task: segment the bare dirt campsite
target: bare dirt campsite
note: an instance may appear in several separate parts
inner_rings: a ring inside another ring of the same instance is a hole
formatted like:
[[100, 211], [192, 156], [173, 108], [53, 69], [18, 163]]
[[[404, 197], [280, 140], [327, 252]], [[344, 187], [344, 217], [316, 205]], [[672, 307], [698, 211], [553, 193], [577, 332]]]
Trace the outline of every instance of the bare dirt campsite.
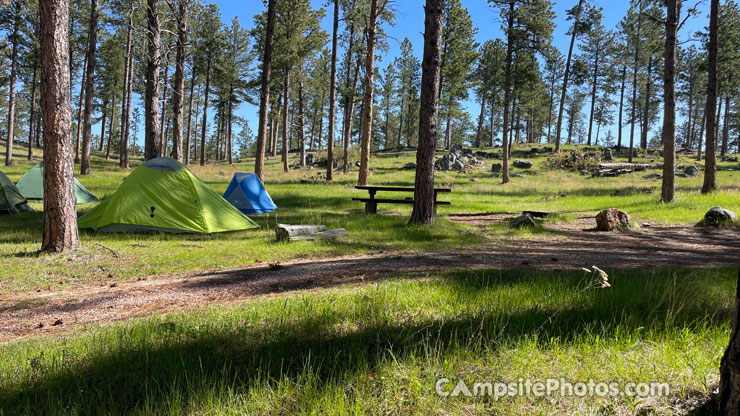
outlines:
[[271, 0], [242, 2], [187, 0], [10, 0], [0, 4], [0, 151], [6, 163], [0, 169], [0, 415], [622, 415], [740, 415], [740, 129], [738, 105], [740, 7], [734, 0], [597, 2], [534, 0]]

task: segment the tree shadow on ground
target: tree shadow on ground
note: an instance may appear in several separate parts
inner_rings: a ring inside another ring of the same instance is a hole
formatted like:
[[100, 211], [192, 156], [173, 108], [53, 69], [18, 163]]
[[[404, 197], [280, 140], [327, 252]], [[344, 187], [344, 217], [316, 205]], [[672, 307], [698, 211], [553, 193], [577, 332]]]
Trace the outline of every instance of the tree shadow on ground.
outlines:
[[[592, 291], [574, 297], [571, 303], [557, 311], [542, 298], [543, 303], [513, 310], [485, 306], [468, 310], [449, 318], [426, 317], [418, 321], [400, 322], [388, 313], [384, 304], [366, 296], [359, 297], [355, 307], [341, 312], [325, 309], [290, 320], [263, 323], [246, 320], [234, 324], [165, 322], [157, 324], [145, 322], [89, 341], [107, 343], [85, 357], [67, 357], [52, 370], [33, 369], [33, 376], [0, 393], [0, 408], [11, 414], [41, 413], [46, 414], [76, 413], [80, 414], [185, 413], [198, 408], [199, 393], [205, 390], [227, 391], [231, 394], [246, 394], [251, 388], [268, 386], [276, 389], [281, 382], [300, 383], [308, 375], [319, 390], [328, 384], [347, 385], [357, 371], [371, 371], [390, 360], [397, 361], [428, 354], [443, 355], [453, 349], [471, 347], [492, 355], [500, 345], [538, 337], [542, 349], [550, 348], [547, 340], [558, 339], [555, 349], [597, 333], [605, 340], [613, 339], [615, 327], [648, 328], [658, 335], [679, 328], [691, 329], [695, 325], [726, 325], [730, 313], [709, 294], [720, 286], [729, 284], [734, 274], [728, 273], [706, 287], [689, 284], [676, 286], [669, 272], [655, 275], [622, 275], [609, 294]], [[466, 296], [497, 289], [532, 291], [557, 280], [565, 292], [577, 293], [584, 285], [584, 274], [523, 274], [517, 271], [494, 271], [486, 279], [479, 273], [460, 272], [443, 275], [452, 292]], [[688, 302], [677, 310], [666, 303], [665, 290], [673, 291], [676, 299]], [[351, 329], [339, 330], [343, 313], [360, 318]], [[286, 404], [289, 413], [309, 404], [300, 401]], [[649, 284], [652, 290], [639, 290]]]

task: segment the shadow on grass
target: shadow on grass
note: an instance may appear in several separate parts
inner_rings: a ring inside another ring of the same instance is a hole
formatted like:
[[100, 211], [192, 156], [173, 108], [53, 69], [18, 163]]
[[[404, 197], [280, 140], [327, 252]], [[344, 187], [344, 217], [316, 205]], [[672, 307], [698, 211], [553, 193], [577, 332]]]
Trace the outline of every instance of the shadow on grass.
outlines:
[[[82, 414], [181, 413], [196, 412], [202, 401], [219, 397], [246, 394], [254, 387], [280, 391], [281, 386], [295, 385], [299, 391], [308, 378], [312, 388], [320, 390], [328, 385], [348, 386], [358, 372], [373, 372], [378, 366], [415, 357], [443, 358], [462, 348], [490, 354], [506, 343], [537, 339], [541, 349], [582, 342], [598, 335], [603, 341], [616, 338], [618, 333], [640, 335], [650, 331], [657, 339], [669, 331], [727, 325], [730, 317], [725, 304], [731, 300], [717, 297], [735, 284], [733, 271], [721, 272], [702, 280], [693, 273], [682, 274], [678, 285], [673, 270], [613, 274], [614, 288], [581, 292], [585, 284], [583, 273], [541, 273], [490, 270], [483, 272], [459, 272], [444, 274], [438, 283], [446, 295], [445, 302], [460, 305], [490, 291], [529, 293], [524, 306], [510, 309], [472, 302], [457, 315], [432, 314], [417, 320], [399, 322], [389, 310], [384, 297], [371, 291], [354, 295], [345, 306], [313, 310], [307, 302], [296, 302], [298, 311], [275, 308], [267, 319], [244, 312], [218, 319], [196, 318], [197, 322], [169, 319], [163, 323], [145, 321], [88, 339], [90, 350], [78, 357], [66, 354], [52, 369], [31, 365], [30, 376], [0, 391], [0, 409], [6, 414]], [[284, 400], [281, 413], [292, 413], [311, 407], [313, 395]], [[351, 329], [339, 330], [346, 318], [352, 321]], [[547, 289], [555, 285], [559, 288], [556, 296]], [[564, 305], [555, 314], [558, 300]]]

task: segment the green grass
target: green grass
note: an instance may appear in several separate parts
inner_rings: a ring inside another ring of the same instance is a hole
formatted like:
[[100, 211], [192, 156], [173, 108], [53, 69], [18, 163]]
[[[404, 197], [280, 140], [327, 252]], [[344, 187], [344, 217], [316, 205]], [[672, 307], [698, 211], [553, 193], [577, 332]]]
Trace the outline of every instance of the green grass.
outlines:
[[[381, 216], [365, 216], [362, 204], [350, 200], [365, 193], [354, 189], [357, 171], [338, 175], [334, 183], [310, 180], [319, 170], [283, 172], [279, 157], [267, 161], [266, 186], [279, 208], [275, 215], [253, 217], [263, 228], [257, 231], [212, 235], [191, 236], [156, 234], [97, 234], [82, 230], [83, 250], [70, 256], [39, 255], [42, 224], [41, 203], [31, 203], [33, 211], [0, 219], [0, 295], [40, 289], [49, 290], [104, 281], [122, 281], [153, 276], [180, 275], [250, 266], [259, 263], [276, 263], [293, 259], [369, 253], [381, 251], [425, 251], [477, 246], [501, 237], [526, 238], [532, 231], [513, 232], [504, 227], [478, 228], [450, 222], [445, 216], [457, 213], [517, 213], [523, 210], [560, 211], [562, 221], [572, 220], [579, 214], [594, 215], [603, 208], [617, 207], [628, 212], [636, 222], [649, 221], [664, 224], [696, 224], [709, 208], [717, 205], [740, 212], [740, 171], [738, 164], [719, 163], [719, 185], [721, 190], [711, 195], [700, 195], [701, 178], [677, 178], [677, 203], [659, 204], [660, 180], [643, 180], [644, 172], [615, 178], [587, 178], [573, 172], [545, 169], [546, 155], [530, 155], [528, 147], [516, 147], [512, 157], [534, 160], [535, 168], [525, 173], [527, 178], [514, 178], [511, 184], [503, 185], [490, 172], [490, 160], [485, 169], [468, 173], [437, 172], [437, 184], [453, 188], [453, 193], [441, 197], [452, 202], [452, 207], [440, 207], [440, 216], [433, 228], [407, 226], [411, 207], [395, 205], [380, 205]], [[317, 223], [348, 229], [350, 236], [340, 241], [281, 244], [274, 242], [274, 233], [266, 227], [268, 220], [271, 227], [277, 222], [298, 224]], [[415, 157], [414, 152], [380, 153], [371, 159], [371, 184], [410, 186], [414, 181], [414, 172], [399, 169]], [[113, 193], [129, 171], [120, 171], [115, 160], [105, 161], [99, 154], [93, 154], [91, 175], [77, 178], [101, 199]], [[235, 171], [252, 171], [253, 161], [247, 160], [233, 166], [221, 165], [193, 166], [192, 171], [218, 192], [224, 192]], [[2, 170], [16, 182], [28, 168], [41, 160], [26, 161], [23, 147], [16, 147], [16, 165]], [[682, 155], [678, 165], [696, 164], [693, 159]], [[81, 215], [93, 209], [94, 203], [77, 207]], [[134, 159], [133, 166], [140, 164], [142, 160]]]
[[[672, 414], [670, 407], [684, 395], [706, 395], [717, 380], [719, 360], [727, 341], [737, 270], [666, 270], [610, 271], [611, 289], [587, 289], [592, 276], [581, 272], [544, 272], [520, 270], [493, 270], [412, 276], [390, 276], [374, 285], [336, 287], [320, 291], [284, 295], [228, 307], [198, 309], [100, 327], [80, 329], [63, 337], [42, 337], [0, 345], [0, 415], [186, 414], [199, 415], [290, 414], [497, 414], [501, 415], [566, 414], [634, 414], [639, 407], [651, 414]], [[671, 397], [656, 399], [554, 397], [550, 399], [506, 398], [496, 402], [489, 398], [441, 398], [434, 392], [435, 381], [440, 377], [485, 382], [564, 377], [572, 381], [665, 382], [671, 386]]]

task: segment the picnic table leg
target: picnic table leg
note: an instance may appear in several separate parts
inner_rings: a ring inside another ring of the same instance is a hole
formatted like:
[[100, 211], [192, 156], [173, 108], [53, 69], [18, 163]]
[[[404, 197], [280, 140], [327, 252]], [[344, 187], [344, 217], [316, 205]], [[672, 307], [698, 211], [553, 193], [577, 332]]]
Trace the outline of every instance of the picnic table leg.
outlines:
[[374, 190], [370, 190], [369, 192], [370, 196], [370, 200], [366, 202], [365, 213], [368, 214], [377, 214], [377, 202], [375, 202], [375, 197], [376, 191]]

